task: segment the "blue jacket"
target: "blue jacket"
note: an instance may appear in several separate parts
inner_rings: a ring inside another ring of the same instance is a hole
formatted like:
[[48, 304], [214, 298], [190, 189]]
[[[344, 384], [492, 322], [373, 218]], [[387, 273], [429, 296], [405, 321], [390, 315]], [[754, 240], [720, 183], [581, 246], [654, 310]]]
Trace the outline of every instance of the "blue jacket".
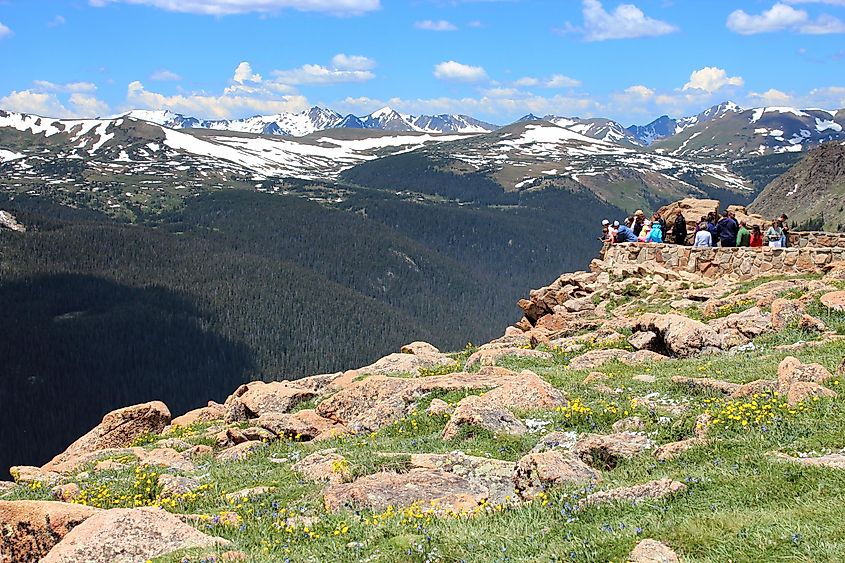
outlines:
[[618, 230], [616, 238], [616, 243], [633, 242], [638, 242], [638, 238], [630, 228], [624, 225], [621, 225]]
[[651, 243], [663, 243], [663, 232], [660, 223], [654, 222], [645, 241]]

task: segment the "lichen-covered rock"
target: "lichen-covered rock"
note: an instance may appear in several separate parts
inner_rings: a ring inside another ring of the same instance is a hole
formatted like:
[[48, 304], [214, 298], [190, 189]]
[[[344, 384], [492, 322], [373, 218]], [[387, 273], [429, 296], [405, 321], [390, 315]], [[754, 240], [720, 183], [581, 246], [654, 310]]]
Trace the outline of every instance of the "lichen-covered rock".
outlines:
[[207, 406], [198, 408], [190, 411], [178, 417], [172, 419], [171, 426], [179, 426], [186, 427], [198, 423], [209, 422], [217, 420], [221, 420], [225, 417], [226, 411], [224, 406], [213, 401], [209, 401]]
[[655, 458], [661, 461], [666, 461], [677, 458], [683, 453], [692, 448], [707, 443], [701, 438], [696, 437], [665, 444], [655, 449], [654, 454]]
[[122, 448], [130, 446], [137, 438], [150, 434], [158, 434], [170, 423], [171, 415], [166, 405], [159, 400], [115, 410], [105, 415], [100, 424], [72, 444], [62, 453], [43, 466], [45, 470], [63, 473], [73, 470], [87, 454], [111, 448]]
[[628, 557], [629, 563], [679, 563], [679, 557], [673, 550], [664, 544], [658, 541], [650, 539], [644, 539], [637, 544]]
[[105, 511], [99, 511], [74, 528], [42, 559], [42, 563], [140, 563], [179, 550], [195, 548], [208, 548], [229, 544], [226, 540], [205, 535], [164, 510], [152, 509], [114, 509]]
[[544, 491], [553, 486], [565, 484], [587, 484], [601, 481], [601, 474], [596, 470], [590, 467], [572, 453], [556, 450], [536, 453], [530, 453], [523, 457], [517, 462], [513, 477], [514, 488], [519, 496], [525, 500], [531, 500], [539, 493]]
[[798, 381], [790, 386], [787, 393], [787, 401], [789, 405], [794, 406], [809, 399], [825, 397], [836, 397], [837, 393], [832, 390], [813, 382], [802, 382]]
[[429, 416], [436, 417], [444, 417], [449, 415], [453, 412], [453, 408], [449, 404], [444, 401], [440, 399], [433, 399], [427, 408], [426, 412]]
[[256, 381], [240, 386], [225, 402], [226, 412], [225, 421], [234, 422], [251, 418], [256, 418], [269, 413], [287, 413], [300, 403], [309, 400], [317, 394], [313, 391], [299, 386], [294, 382], [283, 381], [266, 383], [262, 381]]
[[798, 323], [806, 312], [806, 306], [802, 301], [779, 298], [773, 301], [771, 305], [771, 321], [772, 327], [776, 330], [782, 330], [790, 325]]
[[480, 349], [474, 353], [467, 359], [466, 368], [469, 369], [477, 365], [486, 366], [494, 366], [502, 359], [508, 357], [526, 358], [549, 361], [554, 358], [553, 354], [538, 350], [513, 347], [500, 348]]
[[730, 397], [733, 398], [745, 398], [777, 391], [779, 382], [772, 380], [759, 379], [751, 382], [740, 385], [737, 389], [731, 392]]
[[667, 352], [674, 356], [685, 358], [708, 352], [718, 351], [722, 345], [722, 341], [717, 331], [704, 323], [676, 314], [654, 314], [648, 313], [641, 316], [635, 324], [634, 329], [640, 331], [651, 331], [658, 335], [660, 342]]
[[226, 462], [241, 461], [248, 457], [256, 451], [265, 447], [265, 443], [258, 441], [248, 441], [228, 448], [218, 453], [216, 457], [217, 460]]
[[628, 342], [635, 350], [653, 350], [659, 345], [658, 336], [655, 332], [649, 331], [638, 331], [628, 338]]
[[43, 501], [0, 501], [0, 560], [4, 563], [23, 563], [41, 561], [46, 554], [74, 528], [98, 512], [95, 508], [61, 502]]
[[608, 362], [630, 357], [631, 352], [621, 349], [600, 349], [590, 351], [576, 357], [571, 360], [568, 366], [570, 370], [581, 370], [594, 369]]
[[34, 483], [38, 483], [42, 486], [46, 487], [50, 487], [56, 484], [63, 477], [59, 473], [45, 470], [34, 466], [14, 466], [10, 468], [10, 474], [16, 483], [26, 485]]
[[507, 410], [489, 404], [483, 397], [475, 396], [469, 396], [459, 402], [445, 428], [442, 437], [445, 440], [455, 439], [462, 427], [470, 425], [486, 429], [496, 434], [519, 435], [527, 433], [527, 427]]
[[344, 425], [318, 415], [314, 409], [304, 409], [295, 413], [287, 414], [272, 413], [261, 416], [256, 421], [259, 426], [270, 432], [277, 438], [298, 441], [307, 441], [339, 436], [344, 434], [348, 431]]
[[365, 430], [376, 430], [397, 420], [403, 416], [414, 397], [411, 381], [407, 379], [375, 375], [355, 382], [317, 405], [316, 412], [319, 416], [338, 422], [354, 429], [366, 426]]
[[577, 455], [586, 463], [594, 467], [607, 468], [615, 468], [622, 459], [630, 459], [652, 448], [654, 443], [644, 434], [633, 432], [621, 432], [612, 434], [588, 434], [580, 437], [573, 448], [573, 452]]
[[484, 402], [489, 405], [509, 409], [520, 409], [524, 410], [537, 409], [552, 409], [566, 405], [567, 401], [563, 393], [531, 371], [525, 370], [502, 385], [488, 392], [483, 395]]
[[313, 481], [330, 483], [332, 484], [343, 483], [351, 481], [352, 475], [349, 469], [349, 463], [343, 456], [337, 453], [335, 449], [329, 449], [312, 453], [296, 463], [292, 467], [293, 470], [301, 474], [307, 479]]
[[639, 485], [617, 488], [590, 494], [579, 502], [579, 506], [583, 507], [621, 501], [636, 503], [643, 500], [654, 500], [674, 495], [685, 491], [687, 487], [682, 483], [666, 478], [664, 478]]
[[494, 504], [500, 504], [514, 498], [514, 488], [512, 478], [515, 462], [484, 457], [470, 456], [458, 451], [445, 454], [411, 454], [410, 459], [410, 467], [415, 468], [444, 471], [458, 475], [464, 478], [475, 488], [487, 490], [487, 501]]
[[789, 387], [796, 382], [810, 382], [819, 384], [823, 384], [834, 377], [824, 366], [815, 363], [811, 364], [804, 364], [795, 357], [788, 356], [778, 364], [778, 387], [782, 393], [788, 392]]
[[468, 512], [478, 506], [481, 501], [488, 497], [487, 489], [475, 486], [461, 476], [443, 470], [413, 469], [406, 473], [383, 472], [362, 477], [350, 483], [330, 485], [323, 493], [326, 510], [337, 511], [344, 508], [383, 511], [389, 506], [401, 508], [417, 503], [425, 509], [440, 511]]
[[763, 312], [756, 306], [747, 310], [710, 321], [708, 325], [719, 333], [723, 340], [723, 348], [730, 348], [735, 346], [742, 345], [772, 329], [771, 315]]

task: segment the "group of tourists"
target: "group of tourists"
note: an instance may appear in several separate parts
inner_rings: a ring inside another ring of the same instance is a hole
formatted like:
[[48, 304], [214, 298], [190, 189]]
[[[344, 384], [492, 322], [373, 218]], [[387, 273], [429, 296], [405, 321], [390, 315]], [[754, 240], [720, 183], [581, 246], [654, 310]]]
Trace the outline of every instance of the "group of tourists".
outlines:
[[[764, 231], [760, 225], [749, 226], [745, 220], [737, 220], [735, 212], [728, 209], [720, 216], [715, 212], [711, 212], [696, 223], [692, 242], [693, 247], [761, 247], [765, 245], [772, 247], [787, 247], [789, 228], [787, 222], [788, 217], [784, 214], [772, 221], [770, 226]], [[686, 218], [679, 210], [671, 227], [671, 233], [667, 231], [666, 222], [659, 212], [654, 213], [649, 221], [642, 210], [637, 210], [634, 215], [627, 218], [621, 225], [619, 221], [610, 222], [606, 219], [602, 221], [603, 231], [602, 241], [610, 244], [631, 242], [688, 244], [689, 236]]]

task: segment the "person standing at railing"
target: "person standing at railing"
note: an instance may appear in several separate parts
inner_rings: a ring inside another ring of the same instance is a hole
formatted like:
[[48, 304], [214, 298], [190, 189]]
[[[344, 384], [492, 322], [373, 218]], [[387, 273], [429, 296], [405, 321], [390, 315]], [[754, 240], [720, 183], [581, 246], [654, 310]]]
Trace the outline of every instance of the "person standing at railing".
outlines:
[[783, 231], [778, 220], [774, 220], [771, 225], [766, 232], [766, 238], [768, 242], [768, 247], [781, 248], [782, 246]]
[[736, 242], [737, 247], [751, 247], [751, 231], [748, 230], [746, 221], [742, 220], [739, 224], [739, 229], [737, 233]]

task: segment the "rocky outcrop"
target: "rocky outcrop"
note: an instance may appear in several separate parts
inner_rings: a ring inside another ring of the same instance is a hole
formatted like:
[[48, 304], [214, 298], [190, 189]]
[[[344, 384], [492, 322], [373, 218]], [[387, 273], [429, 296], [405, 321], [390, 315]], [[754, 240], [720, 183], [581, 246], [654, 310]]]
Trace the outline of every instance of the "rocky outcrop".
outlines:
[[685, 491], [687, 487], [682, 483], [667, 478], [663, 478], [643, 484], [634, 486], [617, 488], [590, 494], [579, 502], [579, 506], [583, 507], [622, 501], [630, 503], [636, 503], [641, 501], [658, 499], [678, 494]]
[[728, 349], [737, 346], [746, 344], [751, 340], [763, 334], [772, 330], [772, 315], [763, 312], [756, 306], [742, 312], [729, 315], [711, 321], [707, 324], [716, 331], [722, 338], [722, 348]]
[[170, 423], [171, 415], [166, 405], [159, 400], [112, 411], [105, 416], [100, 424], [68, 447], [65, 451], [43, 466], [46, 471], [66, 472], [73, 470], [90, 453], [111, 448], [122, 448], [130, 446], [137, 438], [150, 434], [158, 434]]
[[716, 330], [701, 322], [676, 314], [644, 314], [635, 323], [635, 330], [653, 332], [657, 335], [662, 348], [670, 355], [683, 358], [694, 356], [699, 354], [718, 351], [722, 345], [722, 340]]
[[650, 539], [644, 539], [637, 544], [628, 557], [629, 563], [679, 563], [680, 560], [677, 554], [668, 546], [658, 541]]
[[484, 394], [482, 399], [485, 404], [506, 409], [515, 409], [525, 410], [542, 409], [549, 410], [566, 405], [567, 401], [563, 393], [531, 371], [525, 370], [507, 381], [503, 384]]
[[235, 422], [259, 417], [266, 414], [276, 414], [287, 413], [300, 403], [314, 397], [316, 394], [312, 391], [290, 382], [271, 382], [255, 381], [241, 386], [227, 399], [224, 405], [226, 409], [225, 418], [227, 422]]
[[538, 493], [543, 492], [556, 485], [571, 484], [589, 484], [601, 481], [601, 474], [571, 453], [557, 450], [530, 453], [518, 460], [513, 476], [513, 483], [518, 496], [524, 500], [532, 500]]
[[171, 426], [177, 426], [186, 427], [198, 423], [210, 422], [217, 420], [222, 420], [225, 416], [226, 412], [226, 408], [222, 405], [213, 401], [209, 401], [207, 406], [192, 410], [171, 420]]
[[665, 444], [655, 449], [654, 454], [655, 458], [661, 461], [666, 461], [677, 458], [683, 453], [696, 446], [705, 444], [707, 442], [704, 439], [696, 437], [697, 438], [692, 438]]
[[443, 440], [451, 440], [457, 437], [462, 427], [471, 426], [476, 426], [497, 434], [520, 435], [527, 433], [527, 427], [507, 410], [489, 403], [483, 397], [475, 396], [470, 396], [461, 400], [456, 407], [442, 434]]
[[98, 509], [59, 502], [37, 501], [0, 501], [0, 560], [4, 563], [23, 563], [40, 561], [60, 541], [73, 529], [98, 512]]
[[666, 226], [667, 232], [671, 233], [679, 212], [683, 215], [687, 228], [688, 235], [692, 235], [695, 231], [696, 226], [700, 221], [702, 217], [706, 217], [711, 213], [719, 213], [720, 201], [711, 199], [686, 198], [666, 205], [657, 210], [666, 222]]
[[403, 508], [416, 504], [425, 509], [440, 511], [468, 512], [477, 507], [482, 500], [488, 498], [489, 492], [485, 487], [470, 483], [467, 479], [448, 471], [421, 469], [413, 469], [406, 473], [383, 472], [359, 478], [351, 483], [331, 485], [323, 492], [325, 507], [332, 512], [344, 508], [383, 511], [389, 506], [396, 508]]
[[459, 451], [455, 451], [445, 454], [411, 454], [409, 464], [411, 468], [445, 471], [459, 476], [465, 479], [475, 487], [487, 491], [487, 501], [494, 504], [502, 504], [514, 498], [514, 487], [512, 479], [515, 464], [513, 462], [485, 457], [471, 456]]
[[778, 367], [778, 375], [777, 384], [779, 393], [786, 396], [789, 404], [793, 405], [814, 397], [833, 397], [837, 396], [836, 392], [822, 385], [833, 378], [833, 374], [819, 364], [804, 364], [796, 358], [790, 356], [781, 361]]
[[394, 375], [406, 373], [418, 375], [421, 369], [429, 369], [441, 366], [446, 366], [454, 364], [453, 360], [432, 345], [424, 342], [415, 342], [402, 347], [400, 353], [387, 355], [370, 365], [356, 370], [362, 374], [383, 375]]
[[179, 550], [197, 548], [211, 548], [228, 544], [228, 541], [203, 534], [166, 511], [157, 509], [113, 509], [98, 512], [73, 529], [42, 559], [42, 563], [140, 563]]
[[329, 449], [312, 453], [296, 463], [292, 466], [292, 470], [301, 474], [310, 481], [323, 482], [334, 484], [349, 482], [352, 476], [349, 469], [349, 463], [343, 456], [337, 453], [335, 449]]
[[4, 230], [9, 230], [17, 232], [26, 232], [26, 227], [18, 221], [15, 216], [8, 212], [0, 209], [0, 231]]
[[579, 437], [572, 451], [586, 463], [594, 467], [613, 469], [623, 460], [635, 457], [652, 448], [654, 444], [645, 434], [633, 432], [623, 432], [612, 434], [589, 434]]

